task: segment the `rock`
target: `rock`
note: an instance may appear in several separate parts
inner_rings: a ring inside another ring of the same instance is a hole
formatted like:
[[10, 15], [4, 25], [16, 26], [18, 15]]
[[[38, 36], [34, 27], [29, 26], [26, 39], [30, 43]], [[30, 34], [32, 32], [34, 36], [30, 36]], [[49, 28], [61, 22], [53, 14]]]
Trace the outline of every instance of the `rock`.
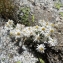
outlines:
[[63, 0], [61, 0], [62, 5], [63, 4]]
[[35, 5], [39, 5], [38, 6], [40, 5], [39, 0], [34, 0]]
[[22, 0], [23, 5], [24, 4], [27, 4], [29, 2], [26, 0]]

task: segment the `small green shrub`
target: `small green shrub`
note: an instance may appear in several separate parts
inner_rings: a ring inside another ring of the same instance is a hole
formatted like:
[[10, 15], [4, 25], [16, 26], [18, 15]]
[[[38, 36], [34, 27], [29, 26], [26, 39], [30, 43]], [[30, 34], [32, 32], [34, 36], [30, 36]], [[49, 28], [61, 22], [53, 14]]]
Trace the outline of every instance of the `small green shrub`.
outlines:
[[31, 21], [34, 22], [34, 15], [31, 15], [30, 12], [30, 8], [28, 7], [21, 7], [21, 9], [19, 11], [18, 15], [19, 23], [23, 24], [27, 26], [29, 26], [31, 23]]

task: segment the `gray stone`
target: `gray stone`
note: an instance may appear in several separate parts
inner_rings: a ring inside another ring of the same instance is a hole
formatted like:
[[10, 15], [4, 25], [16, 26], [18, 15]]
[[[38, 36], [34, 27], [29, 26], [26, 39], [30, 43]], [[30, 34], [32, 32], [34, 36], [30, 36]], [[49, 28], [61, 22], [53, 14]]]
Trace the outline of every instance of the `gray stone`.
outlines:
[[0, 44], [1, 42], [1, 36], [0, 38]]
[[61, 0], [62, 5], [63, 4], [63, 0]]

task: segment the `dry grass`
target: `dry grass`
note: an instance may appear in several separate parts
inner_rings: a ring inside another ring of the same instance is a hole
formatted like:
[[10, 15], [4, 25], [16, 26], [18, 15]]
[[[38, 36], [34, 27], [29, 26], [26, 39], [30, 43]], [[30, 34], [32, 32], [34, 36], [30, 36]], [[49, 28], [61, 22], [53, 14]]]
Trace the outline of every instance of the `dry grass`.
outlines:
[[5, 18], [12, 18], [13, 14], [15, 13], [15, 9], [16, 7], [12, 1], [13, 0], [0, 0], [0, 14]]

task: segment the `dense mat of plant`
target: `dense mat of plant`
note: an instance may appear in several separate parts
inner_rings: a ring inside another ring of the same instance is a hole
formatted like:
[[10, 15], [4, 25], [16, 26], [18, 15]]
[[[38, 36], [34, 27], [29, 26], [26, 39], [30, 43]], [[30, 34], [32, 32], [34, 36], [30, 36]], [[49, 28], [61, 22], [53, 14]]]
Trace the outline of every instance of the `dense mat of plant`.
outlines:
[[43, 21], [45, 20], [39, 20], [39, 25], [34, 26], [30, 26], [24, 27], [26, 26], [18, 23], [14, 26], [13, 20], [8, 20], [8, 22], [6, 22], [5, 26], [5, 30], [9, 30], [9, 35], [11, 38], [15, 38], [15, 40], [19, 41], [20, 40], [19, 44], [20, 42], [22, 43], [18, 45], [21, 46], [24, 44], [25, 44], [31, 47], [33, 46], [35, 49], [36, 50], [41, 53], [45, 53], [45, 49], [46, 51], [48, 47], [51, 47], [57, 45], [57, 39], [56, 39], [54, 34], [55, 30], [54, 25], [55, 27], [55, 24], [48, 22]]

